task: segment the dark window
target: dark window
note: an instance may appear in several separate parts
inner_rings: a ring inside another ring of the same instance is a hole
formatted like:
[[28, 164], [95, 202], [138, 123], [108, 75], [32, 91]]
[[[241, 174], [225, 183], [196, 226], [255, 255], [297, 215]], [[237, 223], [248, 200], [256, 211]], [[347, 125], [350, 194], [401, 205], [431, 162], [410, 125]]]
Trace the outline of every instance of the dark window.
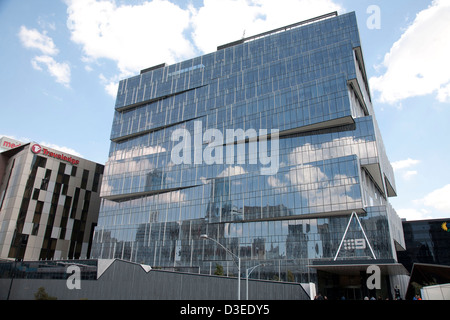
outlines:
[[40, 189], [35, 188], [34, 191], [32, 199], [34, 200], [38, 200], [39, 196]]
[[75, 177], [77, 172], [77, 167], [76, 166], [72, 166], [71, 175], [71, 176]]
[[40, 188], [42, 190], [47, 190], [49, 181], [50, 181], [51, 174], [51, 170], [49, 169], [47, 169], [45, 175], [45, 176], [42, 180]]
[[82, 177], [81, 186], [82, 189], [86, 189], [89, 173], [89, 171], [88, 170], [84, 170], [83, 173]]

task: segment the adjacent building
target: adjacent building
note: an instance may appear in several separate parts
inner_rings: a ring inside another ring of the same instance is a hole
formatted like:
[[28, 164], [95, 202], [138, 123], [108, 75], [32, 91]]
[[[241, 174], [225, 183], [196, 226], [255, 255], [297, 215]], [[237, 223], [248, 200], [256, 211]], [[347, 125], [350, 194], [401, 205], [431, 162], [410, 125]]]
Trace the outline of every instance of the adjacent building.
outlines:
[[97, 163], [34, 143], [19, 143], [12, 141], [8, 138], [2, 138], [2, 145], [6, 143], [15, 145], [0, 153], [0, 259], [34, 260], [51, 259], [77, 259], [90, 257], [93, 232], [97, 222], [100, 203], [99, 195], [104, 166]]
[[414, 264], [444, 265], [450, 267], [450, 219], [431, 219], [427, 220], [402, 221], [406, 246], [406, 250], [398, 253], [398, 260], [411, 272]]
[[3, 137], [1, 138], [0, 139], [0, 152], [1, 152], [15, 148], [22, 145], [23, 143], [20, 141], [7, 137]]
[[[445, 285], [450, 283], [450, 233], [449, 229], [450, 225], [450, 219], [430, 219], [428, 220], [402, 221], [406, 246], [406, 250], [398, 252], [398, 261], [403, 264], [410, 274], [407, 278], [408, 284], [405, 289], [405, 299], [413, 299], [414, 296], [419, 294], [425, 299], [442, 299], [441, 295], [445, 290]], [[426, 291], [435, 290], [440, 294], [432, 295]]]
[[[119, 258], [160, 268], [211, 274], [220, 269], [228, 276], [245, 275], [245, 269], [258, 266], [251, 274], [252, 278], [315, 283], [323, 294], [339, 296], [343, 294], [362, 295], [361, 273], [368, 264], [383, 263], [383, 291], [390, 292], [389, 278], [399, 273], [396, 251], [405, 248], [401, 221], [389, 203], [389, 197], [396, 196], [395, 180], [374, 114], [355, 12], [339, 15], [332, 13], [220, 46], [217, 51], [172, 65], [161, 64], [141, 71], [139, 75], [120, 81], [111, 133], [111, 145], [102, 185], [100, 214], [94, 237], [92, 257], [106, 259]], [[217, 242], [226, 247], [232, 254], [227, 253]], [[235, 256], [241, 259], [240, 271]]]

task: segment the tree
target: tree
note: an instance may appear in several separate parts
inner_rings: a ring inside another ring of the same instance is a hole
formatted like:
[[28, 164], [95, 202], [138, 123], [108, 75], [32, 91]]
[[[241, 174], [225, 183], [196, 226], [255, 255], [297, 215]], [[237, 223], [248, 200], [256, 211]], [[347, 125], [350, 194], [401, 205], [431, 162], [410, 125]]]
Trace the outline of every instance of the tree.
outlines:
[[287, 273], [287, 278], [288, 282], [294, 282], [295, 280], [295, 278], [293, 274], [289, 269]]
[[216, 269], [214, 273], [216, 275], [222, 276], [224, 275], [223, 270], [223, 266], [219, 265], [221, 264], [216, 264]]
[[35, 298], [35, 300], [57, 300], [57, 298], [51, 296], [46, 292], [44, 287], [40, 287], [36, 293], [34, 294]]

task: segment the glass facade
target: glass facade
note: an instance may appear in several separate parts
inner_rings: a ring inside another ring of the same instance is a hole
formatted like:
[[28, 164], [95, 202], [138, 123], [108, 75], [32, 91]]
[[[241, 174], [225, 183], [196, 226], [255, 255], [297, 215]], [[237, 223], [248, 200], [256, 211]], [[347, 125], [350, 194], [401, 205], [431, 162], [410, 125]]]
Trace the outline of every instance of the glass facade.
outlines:
[[[119, 258], [158, 267], [213, 274], [217, 265], [222, 266], [226, 275], [237, 275], [237, 267], [230, 255], [213, 241], [204, 240], [199, 236], [206, 234], [226, 247], [241, 259], [243, 269], [265, 263], [251, 274], [255, 278], [303, 282], [315, 282], [316, 272], [307, 266], [315, 259], [333, 259], [337, 251], [352, 212], [357, 212], [365, 232], [377, 258], [395, 259], [395, 246], [403, 243], [401, 223], [387, 198], [396, 194], [392, 167], [388, 161], [375, 118], [367, 82], [355, 14], [348, 13], [238, 42], [219, 49], [215, 52], [169, 66], [161, 65], [144, 70], [137, 76], [120, 81], [112, 126], [110, 154], [105, 169], [101, 193], [102, 201], [92, 254], [94, 258]], [[367, 245], [355, 246], [348, 242], [340, 252], [339, 259], [370, 258], [372, 254]], [[358, 224], [350, 223], [346, 239], [360, 239], [364, 237]], [[228, 130], [245, 134], [225, 141]], [[271, 163], [262, 161], [261, 149], [271, 154]], [[181, 164], [174, 161], [174, 154], [186, 160]], [[269, 174], [262, 173], [270, 166], [276, 169]], [[180, 143], [180, 131], [187, 132]]]
[[68, 279], [74, 274], [67, 271], [68, 267], [73, 266], [77, 266], [79, 269], [80, 280], [97, 280], [98, 260], [59, 260], [21, 261], [0, 261], [0, 279], [6, 279], [10, 278], [17, 279]]
[[406, 246], [406, 251], [402, 251], [398, 252], [399, 261], [411, 272], [414, 263], [431, 264], [443, 265], [450, 266], [450, 254], [449, 250], [450, 246], [450, 232], [448, 231], [450, 226], [450, 219], [437, 219], [433, 220], [402, 221]]

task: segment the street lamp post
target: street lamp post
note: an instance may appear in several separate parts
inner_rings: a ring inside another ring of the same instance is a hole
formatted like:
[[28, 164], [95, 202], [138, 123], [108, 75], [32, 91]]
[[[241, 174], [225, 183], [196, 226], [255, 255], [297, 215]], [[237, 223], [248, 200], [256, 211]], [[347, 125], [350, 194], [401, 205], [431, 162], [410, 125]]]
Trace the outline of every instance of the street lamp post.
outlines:
[[241, 284], [241, 259], [237, 255], [230, 251], [230, 250], [214, 239], [209, 237], [207, 234], [203, 234], [199, 237], [204, 240], [208, 239], [216, 243], [230, 254], [237, 259], [238, 263], [238, 300], [240, 300]]
[[255, 266], [250, 268], [246, 269], [246, 300], [248, 300], [248, 280], [251, 273], [257, 268], [261, 266], [265, 266], [265, 264], [259, 264]]

